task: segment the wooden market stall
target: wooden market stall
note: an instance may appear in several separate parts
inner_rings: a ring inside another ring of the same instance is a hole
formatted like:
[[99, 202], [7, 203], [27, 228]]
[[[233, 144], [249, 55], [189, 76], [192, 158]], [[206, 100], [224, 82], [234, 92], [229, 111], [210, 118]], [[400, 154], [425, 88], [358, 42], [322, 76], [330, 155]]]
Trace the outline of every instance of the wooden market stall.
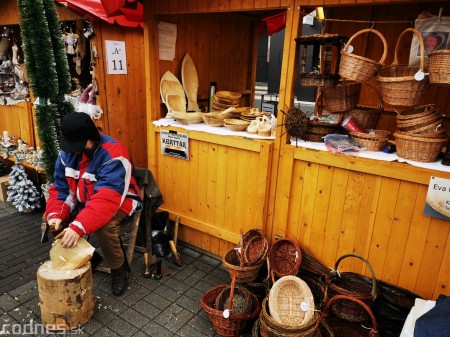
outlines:
[[[238, 241], [240, 229], [262, 228], [271, 241], [284, 236], [292, 237], [309, 246], [314, 253], [331, 267], [338, 257], [352, 251], [370, 260], [379, 279], [407, 288], [427, 298], [436, 298], [439, 293], [450, 294], [450, 227], [449, 222], [423, 215], [424, 202], [431, 175], [449, 179], [449, 173], [402, 163], [335, 155], [325, 151], [311, 150], [291, 145], [282, 127], [277, 128], [276, 140], [259, 140], [225, 136], [189, 130], [189, 161], [161, 155], [160, 142], [161, 130], [186, 131], [172, 126], [155, 126], [152, 122], [164, 116], [166, 112], [161, 102], [159, 88], [161, 76], [168, 70], [179, 76], [182, 59], [186, 53], [190, 54], [197, 66], [199, 81], [199, 100], [207, 100], [209, 83], [216, 80], [223, 90], [234, 90], [243, 93], [242, 105], [253, 103], [252, 89], [255, 83], [257, 24], [259, 19], [274, 13], [287, 12], [279, 97], [279, 108], [293, 106], [295, 79], [298, 73], [299, 56], [295, 38], [301, 35], [302, 17], [319, 5], [327, 6], [327, 16], [339, 19], [368, 21], [370, 27], [373, 21], [413, 21], [422, 10], [448, 9], [449, 2], [346, 0], [327, 1], [289, 0], [241, 1], [173, 0], [165, 2], [145, 1], [145, 53], [148, 130], [148, 163], [166, 200], [162, 208], [181, 217], [180, 239], [221, 256]], [[158, 22], [177, 24], [176, 54], [173, 61], [159, 60]], [[443, 113], [448, 112], [449, 88], [430, 87], [426, 102], [436, 102]], [[362, 28], [360, 24], [334, 22], [327, 25], [327, 31], [350, 36]], [[406, 23], [400, 23], [394, 27], [377, 24], [376, 28], [384, 33], [391, 49]], [[395, 112], [387, 106], [379, 122], [379, 127], [392, 130], [395, 126]], [[363, 40], [364, 52], [369, 58], [379, 54], [373, 38]], [[364, 88], [360, 101], [367, 105], [375, 105], [377, 98]], [[367, 274], [365, 267], [352, 261], [342, 264], [343, 268]], [[282, 116], [277, 124], [284, 124]], [[393, 60], [390, 54], [386, 64]], [[400, 57], [406, 57], [406, 51]]]

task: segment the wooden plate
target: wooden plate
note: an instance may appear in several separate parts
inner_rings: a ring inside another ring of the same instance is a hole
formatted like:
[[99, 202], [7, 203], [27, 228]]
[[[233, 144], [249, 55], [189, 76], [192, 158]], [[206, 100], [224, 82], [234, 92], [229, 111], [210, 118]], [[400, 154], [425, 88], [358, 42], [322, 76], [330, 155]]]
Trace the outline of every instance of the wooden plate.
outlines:
[[187, 97], [188, 102], [187, 107], [187, 111], [200, 111], [199, 107], [197, 103], [197, 96], [199, 84], [197, 72], [195, 65], [192, 59], [189, 54], [186, 54], [183, 60], [181, 72], [182, 76], [183, 87]]
[[241, 94], [239, 92], [223, 91], [218, 91], [214, 94], [218, 97], [223, 99], [232, 100], [237, 100], [241, 98]]
[[166, 103], [165, 99], [168, 94], [171, 95], [177, 95], [183, 98], [184, 102], [184, 105], [186, 105], [186, 101], [185, 94], [183, 87], [178, 79], [174, 74], [169, 71], [168, 71], [161, 77], [160, 86], [160, 92], [161, 98], [163, 103]]

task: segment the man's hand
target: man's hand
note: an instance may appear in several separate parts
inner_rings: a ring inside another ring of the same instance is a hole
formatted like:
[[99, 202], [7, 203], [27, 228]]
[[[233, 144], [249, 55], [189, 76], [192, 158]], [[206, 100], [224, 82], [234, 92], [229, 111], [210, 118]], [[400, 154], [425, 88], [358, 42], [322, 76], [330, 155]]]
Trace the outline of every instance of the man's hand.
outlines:
[[76, 246], [78, 242], [80, 237], [78, 233], [77, 233], [69, 227], [65, 230], [64, 235], [61, 240], [62, 247], [67, 248], [75, 247]]
[[54, 225], [55, 231], [58, 231], [60, 226], [62, 222], [62, 219], [56, 218], [52, 218], [54, 219], [48, 220], [49, 227], [50, 226]]

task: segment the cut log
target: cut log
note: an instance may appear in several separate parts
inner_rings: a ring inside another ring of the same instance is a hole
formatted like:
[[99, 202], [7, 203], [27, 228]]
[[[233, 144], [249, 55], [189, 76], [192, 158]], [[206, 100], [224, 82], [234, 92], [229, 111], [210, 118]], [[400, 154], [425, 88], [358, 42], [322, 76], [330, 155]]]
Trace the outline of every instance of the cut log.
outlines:
[[50, 330], [67, 330], [76, 329], [88, 322], [93, 315], [94, 307], [93, 282], [90, 261], [80, 269], [70, 270], [57, 270], [53, 268], [51, 261], [47, 261], [37, 270], [37, 278], [41, 315], [41, 322]]

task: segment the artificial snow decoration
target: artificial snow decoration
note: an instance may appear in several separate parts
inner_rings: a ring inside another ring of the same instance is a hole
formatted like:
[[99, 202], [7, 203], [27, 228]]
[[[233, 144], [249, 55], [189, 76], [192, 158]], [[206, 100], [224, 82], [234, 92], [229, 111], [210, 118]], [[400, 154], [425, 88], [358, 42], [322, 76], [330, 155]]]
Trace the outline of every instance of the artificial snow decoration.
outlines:
[[9, 186], [7, 190], [7, 202], [12, 204], [20, 212], [28, 212], [40, 207], [40, 198], [38, 190], [28, 178], [24, 168], [20, 163], [15, 163], [12, 168], [9, 179]]

